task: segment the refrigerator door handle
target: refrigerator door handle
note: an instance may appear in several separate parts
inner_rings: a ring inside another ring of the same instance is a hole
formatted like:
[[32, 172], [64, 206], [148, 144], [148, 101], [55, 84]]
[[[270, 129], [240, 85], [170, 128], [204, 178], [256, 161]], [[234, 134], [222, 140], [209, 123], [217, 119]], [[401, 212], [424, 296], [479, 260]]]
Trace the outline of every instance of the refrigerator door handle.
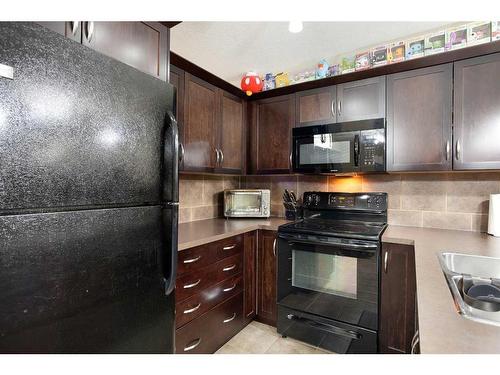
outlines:
[[[178, 128], [176, 119], [170, 111], [168, 111], [166, 121], [163, 142], [162, 182], [163, 186], [162, 192], [163, 208], [163, 227], [165, 252], [170, 249], [169, 259], [167, 262], [170, 267], [167, 279], [165, 274], [165, 292], [167, 296], [174, 291], [177, 270], [178, 252], [178, 177], [179, 147]], [[170, 215], [170, 217], [165, 216]]]

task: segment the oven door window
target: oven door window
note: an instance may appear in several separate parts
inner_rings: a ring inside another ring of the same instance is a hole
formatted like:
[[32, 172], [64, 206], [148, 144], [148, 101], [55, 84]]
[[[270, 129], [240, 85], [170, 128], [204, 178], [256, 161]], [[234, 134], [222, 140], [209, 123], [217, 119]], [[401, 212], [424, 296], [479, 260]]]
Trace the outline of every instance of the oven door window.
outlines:
[[262, 196], [260, 193], [244, 192], [240, 193], [236, 192], [231, 194], [226, 198], [230, 201], [225, 205], [230, 208], [230, 212], [233, 213], [258, 214], [261, 210], [261, 202]]
[[305, 137], [302, 137], [294, 139], [296, 152], [296, 166], [298, 169], [307, 170], [318, 168], [330, 170], [336, 170], [341, 171], [347, 169], [352, 170], [356, 168], [355, 153], [355, 143], [359, 132], [347, 132], [343, 133], [331, 133], [317, 134]]
[[296, 250], [292, 250], [292, 286], [353, 299], [357, 299], [357, 259], [349, 257], [320, 253], [311, 252]]

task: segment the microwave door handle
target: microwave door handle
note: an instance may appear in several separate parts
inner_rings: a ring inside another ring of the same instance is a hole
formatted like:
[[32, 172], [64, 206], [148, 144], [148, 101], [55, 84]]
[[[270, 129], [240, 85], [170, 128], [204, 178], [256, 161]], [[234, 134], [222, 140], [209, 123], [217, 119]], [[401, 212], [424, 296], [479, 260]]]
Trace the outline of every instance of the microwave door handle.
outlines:
[[359, 140], [360, 138], [358, 134], [357, 133], [354, 137], [354, 163], [357, 168], [359, 165], [360, 147], [360, 142]]

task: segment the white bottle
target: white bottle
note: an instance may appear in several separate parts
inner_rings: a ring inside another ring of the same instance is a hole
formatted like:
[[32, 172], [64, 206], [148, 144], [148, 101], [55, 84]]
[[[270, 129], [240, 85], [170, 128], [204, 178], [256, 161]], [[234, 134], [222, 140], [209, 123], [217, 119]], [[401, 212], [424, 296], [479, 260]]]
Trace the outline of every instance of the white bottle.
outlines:
[[488, 229], [488, 233], [494, 236], [500, 237], [500, 194], [490, 194], [489, 206]]

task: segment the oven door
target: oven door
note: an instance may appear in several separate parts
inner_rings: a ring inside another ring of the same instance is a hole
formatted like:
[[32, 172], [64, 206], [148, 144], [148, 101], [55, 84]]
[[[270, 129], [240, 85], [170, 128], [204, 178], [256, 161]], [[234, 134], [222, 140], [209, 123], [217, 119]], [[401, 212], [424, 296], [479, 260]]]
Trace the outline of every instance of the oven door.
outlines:
[[309, 173], [330, 173], [353, 172], [359, 171], [360, 131], [338, 132], [333, 132], [327, 127], [309, 127], [309, 134], [304, 134], [305, 128], [294, 130], [292, 159], [293, 169], [296, 172]]
[[277, 284], [278, 304], [288, 308], [374, 330], [378, 329], [378, 295], [379, 291], [378, 268], [380, 246], [379, 242], [303, 235], [283, 233], [278, 233], [278, 273]]

